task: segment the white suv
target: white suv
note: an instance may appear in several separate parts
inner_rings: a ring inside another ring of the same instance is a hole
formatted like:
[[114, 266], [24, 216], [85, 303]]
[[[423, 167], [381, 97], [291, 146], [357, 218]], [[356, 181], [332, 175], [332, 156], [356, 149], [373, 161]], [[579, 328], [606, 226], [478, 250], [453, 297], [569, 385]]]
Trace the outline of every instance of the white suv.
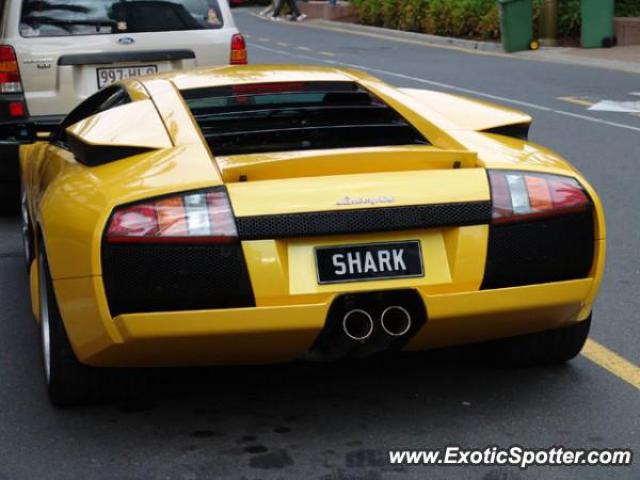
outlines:
[[[20, 131], [19, 126], [28, 123], [45, 128], [54, 126], [77, 104], [103, 86], [124, 78], [190, 67], [247, 63], [247, 57], [244, 40], [235, 26], [227, 0], [0, 0], [2, 19], [0, 27], [0, 124], [5, 125], [0, 135], [1, 140], [18, 139], [25, 133]], [[10, 180], [17, 171], [17, 162], [8, 149], [9, 144], [4, 142], [4, 148], [0, 148], [0, 180]]]

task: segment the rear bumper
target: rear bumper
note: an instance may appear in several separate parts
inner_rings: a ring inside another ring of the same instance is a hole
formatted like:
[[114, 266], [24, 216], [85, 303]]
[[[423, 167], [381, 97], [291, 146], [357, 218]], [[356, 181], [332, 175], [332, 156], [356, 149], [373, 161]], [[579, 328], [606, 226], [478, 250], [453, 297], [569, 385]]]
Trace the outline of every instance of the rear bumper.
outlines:
[[[113, 319], [109, 316], [107, 304], [93, 299], [104, 298], [100, 276], [75, 279], [57, 280], [55, 285], [67, 329], [76, 354], [82, 362], [97, 366], [160, 366], [275, 363], [293, 360], [307, 353], [324, 326], [328, 312], [335, 295], [331, 294], [313, 304], [234, 309], [121, 315]], [[427, 322], [406, 346], [404, 350], [413, 351], [477, 342], [556, 328], [583, 320], [587, 317], [597, 282], [591, 278], [577, 280], [503, 289], [451, 294], [430, 294], [418, 289], [427, 310]]]

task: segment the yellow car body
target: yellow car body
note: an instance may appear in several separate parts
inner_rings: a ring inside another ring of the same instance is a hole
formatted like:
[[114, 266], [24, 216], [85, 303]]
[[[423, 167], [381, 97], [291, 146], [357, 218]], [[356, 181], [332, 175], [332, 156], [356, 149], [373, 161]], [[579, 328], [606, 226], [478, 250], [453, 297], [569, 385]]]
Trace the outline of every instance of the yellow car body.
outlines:
[[[603, 207], [595, 191], [576, 169], [551, 150], [495, 129], [531, 124], [530, 116], [513, 110], [439, 92], [397, 88], [355, 70], [305, 66], [245, 66], [198, 70], [130, 80], [121, 83], [133, 101], [97, 114], [68, 127], [67, 132], [91, 146], [141, 147], [145, 152], [93, 167], [81, 164], [71, 151], [44, 140], [21, 148], [21, 181], [37, 252], [46, 250], [55, 295], [73, 351], [81, 363], [93, 366], [159, 366], [268, 363], [295, 360], [309, 352], [325, 326], [330, 308], [336, 297], [349, 293], [409, 289], [418, 293], [425, 306], [427, 321], [401, 349], [415, 351], [509, 337], [579, 324], [589, 317], [603, 275], [606, 237]], [[575, 178], [592, 201], [594, 229], [592, 266], [583, 278], [482, 290], [490, 233], [490, 223], [282, 238], [240, 239], [256, 305], [246, 308], [205, 309], [111, 314], [105, 290], [102, 253], [105, 230], [115, 208], [151, 198], [225, 185], [237, 219], [269, 215], [381, 208], [376, 202], [336, 205], [341, 198], [393, 198], [393, 207], [492, 201], [487, 170], [532, 172]], [[426, 137], [431, 145], [292, 151], [214, 156], [180, 93], [191, 89], [294, 81], [347, 81], [357, 83], [391, 106]], [[418, 240], [425, 276], [339, 283], [318, 283], [314, 253], [317, 247]], [[29, 266], [33, 313], [39, 319], [39, 263], [33, 260]]]

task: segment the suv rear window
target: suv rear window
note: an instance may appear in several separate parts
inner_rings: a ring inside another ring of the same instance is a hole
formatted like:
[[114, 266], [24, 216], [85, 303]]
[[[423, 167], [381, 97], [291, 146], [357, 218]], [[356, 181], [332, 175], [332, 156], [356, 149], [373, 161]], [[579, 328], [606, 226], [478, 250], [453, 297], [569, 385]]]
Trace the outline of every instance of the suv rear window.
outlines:
[[177, 0], [171, 1], [151, 0], [23, 0], [20, 25], [20, 34], [24, 37], [46, 37], [59, 36], [132, 33], [214, 29], [221, 28], [223, 23], [218, 0]]
[[185, 90], [181, 92], [213, 153], [218, 156], [284, 151], [339, 148], [427, 144], [427, 139], [398, 113], [379, 98], [353, 82], [290, 82], [286, 83], [248, 84], [203, 89]]

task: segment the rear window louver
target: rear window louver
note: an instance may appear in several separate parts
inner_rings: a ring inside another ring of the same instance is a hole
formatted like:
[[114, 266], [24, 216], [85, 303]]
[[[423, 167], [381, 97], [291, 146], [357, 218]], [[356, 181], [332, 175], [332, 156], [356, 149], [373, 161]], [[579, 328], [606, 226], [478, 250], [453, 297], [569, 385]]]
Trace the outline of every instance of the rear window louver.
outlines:
[[217, 156], [300, 150], [406, 145], [427, 145], [429, 141], [398, 113], [380, 99], [353, 82], [290, 82], [278, 83], [241, 85], [182, 91], [183, 95], [212, 152]]

